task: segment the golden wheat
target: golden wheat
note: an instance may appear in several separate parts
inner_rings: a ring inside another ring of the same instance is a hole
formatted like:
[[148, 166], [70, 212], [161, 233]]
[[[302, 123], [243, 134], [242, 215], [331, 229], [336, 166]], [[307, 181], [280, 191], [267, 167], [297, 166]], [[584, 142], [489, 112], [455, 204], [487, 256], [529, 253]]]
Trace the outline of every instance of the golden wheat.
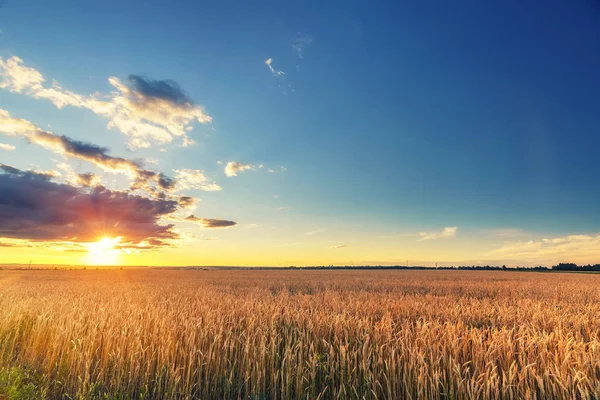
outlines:
[[0, 271], [0, 369], [18, 368], [37, 376], [38, 396], [52, 398], [183, 398], [330, 399], [347, 398], [433, 399], [512, 398], [600, 398], [600, 275], [464, 271], [252, 271], [90, 270], [86, 271]]

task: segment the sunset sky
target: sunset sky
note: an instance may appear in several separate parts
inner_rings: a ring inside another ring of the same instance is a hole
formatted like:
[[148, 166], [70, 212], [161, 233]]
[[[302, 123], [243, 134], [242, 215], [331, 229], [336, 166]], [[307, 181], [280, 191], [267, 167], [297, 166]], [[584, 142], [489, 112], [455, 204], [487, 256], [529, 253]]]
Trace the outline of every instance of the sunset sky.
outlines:
[[100, 2], [7, 0], [0, 4], [0, 263], [167, 265], [347, 265], [376, 264], [447, 265], [470, 264], [549, 265], [559, 262], [600, 263], [600, 4], [594, 1], [449, 1], [390, 2], [104, 1]]

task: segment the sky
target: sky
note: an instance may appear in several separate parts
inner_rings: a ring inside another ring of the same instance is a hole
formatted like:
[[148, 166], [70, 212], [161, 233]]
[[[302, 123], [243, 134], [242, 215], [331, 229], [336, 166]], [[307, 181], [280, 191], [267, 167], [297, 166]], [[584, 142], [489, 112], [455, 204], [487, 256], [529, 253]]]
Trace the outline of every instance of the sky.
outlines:
[[9, 0], [0, 3], [0, 263], [283, 266], [294, 265], [552, 265], [559, 262], [600, 263], [600, 156], [600, 4], [596, 1], [422, 1], [273, 2], [219, 1], [81, 1]]

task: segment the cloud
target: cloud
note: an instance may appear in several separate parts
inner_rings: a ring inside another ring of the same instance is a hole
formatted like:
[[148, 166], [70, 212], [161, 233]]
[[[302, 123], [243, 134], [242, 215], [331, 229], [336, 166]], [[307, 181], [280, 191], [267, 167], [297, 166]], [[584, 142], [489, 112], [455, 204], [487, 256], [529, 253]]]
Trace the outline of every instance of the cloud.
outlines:
[[452, 238], [456, 236], [458, 229], [457, 227], [446, 227], [440, 232], [420, 232], [419, 234], [420, 237], [419, 241], [433, 240], [437, 239]]
[[79, 185], [86, 187], [92, 187], [100, 185], [101, 183], [100, 177], [94, 174], [90, 173], [82, 173], [76, 175], [76, 180]]
[[295, 50], [298, 57], [299, 58], [303, 58], [303, 53], [306, 46], [310, 45], [313, 41], [313, 40], [312, 36], [298, 32], [296, 35], [293, 46], [292, 46], [294, 50]]
[[543, 238], [539, 240], [518, 241], [506, 242], [500, 247], [486, 254], [485, 256], [498, 258], [519, 260], [524, 262], [544, 264], [555, 264], [561, 262], [594, 263], [600, 262], [600, 233], [594, 234], [572, 235], [550, 238]]
[[3, 78], [0, 82], [0, 88], [8, 89], [12, 92], [20, 93], [26, 90], [32, 89], [36, 91], [41, 90], [45, 80], [40, 72], [30, 67], [24, 66], [22, 60], [17, 57], [11, 57], [5, 61], [0, 57], [0, 76]]
[[486, 229], [482, 230], [482, 233], [498, 237], [520, 237], [527, 236], [530, 234], [523, 230], [515, 228], [503, 228], [499, 229]]
[[50, 86], [45, 85], [46, 80], [40, 72], [33, 68], [24, 65], [20, 58], [12, 57], [5, 60], [0, 57], [0, 87], [16, 93], [22, 93], [32, 97], [49, 100], [58, 108], [69, 106], [87, 109], [110, 120], [107, 127], [118, 129], [129, 137], [129, 145], [133, 148], [141, 148], [150, 147], [152, 142], [160, 144], [170, 143], [176, 137], [181, 138], [183, 147], [194, 143], [187, 135], [193, 128], [191, 123], [196, 122], [204, 124], [213, 121], [202, 106], [196, 105], [183, 91], [177, 83], [171, 80], [154, 80], [138, 75], [130, 75], [124, 82], [114, 76], [108, 79], [114, 90], [109, 94], [97, 93], [91, 96], [83, 96], [62, 88], [56, 81]]
[[22, 171], [13, 167], [1, 164], [0, 183], [0, 238], [17, 239], [44, 242], [64, 241], [78, 243], [93, 242], [104, 236], [115, 237], [122, 236], [123, 246], [145, 243], [151, 243], [153, 247], [172, 245], [179, 236], [174, 230], [172, 225], [162, 225], [158, 223], [159, 219], [176, 211], [178, 207], [177, 201], [166, 199], [151, 199], [125, 191], [112, 191], [100, 186], [92, 188], [78, 188], [71, 185], [52, 182], [50, 175], [33, 171]]
[[226, 228], [236, 226], [237, 222], [226, 220], [216, 219], [200, 218], [193, 215], [190, 215], [184, 219], [191, 222], [199, 223], [205, 228]]
[[150, 171], [143, 168], [136, 162], [125, 158], [110, 156], [107, 148], [84, 142], [43, 130], [26, 120], [12, 117], [6, 110], [0, 109], [0, 132], [13, 136], [19, 135], [25, 137], [29, 142], [39, 145], [56, 153], [66, 155], [86, 161], [106, 171], [115, 173], [119, 172], [127, 174], [134, 179], [133, 188], [147, 190], [153, 193], [158, 187], [158, 190], [173, 190], [175, 186], [175, 181], [161, 173]]
[[[184, 146], [191, 144], [186, 132], [192, 122], [209, 123], [212, 119], [201, 106], [195, 105], [183, 92], [176, 82], [169, 80], [153, 80], [136, 75], [130, 75], [125, 83], [114, 77], [109, 78], [109, 82], [114, 86], [117, 92], [111, 102], [115, 107], [104, 114], [111, 119], [108, 127], [115, 127], [132, 138], [132, 146], [137, 147], [149, 147], [148, 137], [159, 143], [169, 143], [174, 136], [182, 137]], [[92, 110], [102, 115], [101, 110], [92, 106]]]
[[194, 189], [206, 191], [218, 191], [223, 190], [216, 182], [212, 181], [205, 176], [203, 170], [185, 169], [175, 170], [175, 179], [177, 183], [178, 188], [183, 189]]
[[277, 169], [268, 169], [267, 172], [269, 173], [286, 172], [287, 170], [287, 168], [283, 166], [281, 166]]
[[324, 233], [326, 230], [322, 228], [320, 228], [318, 229], [304, 233], [305, 236], [313, 236], [322, 233]]
[[37, 171], [33, 170], [27, 171], [23, 171], [12, 166], [6, 164], [0, 163], [0, 173], [19, 176], [23, 177], [39, 179], [44, 180], [49, 180], [57, 176], [57, 173], [54, 171]]
[[73, 252], [88, 252], [88, 247], [84, 244], [64, 241], [56, 242], [51, 241], [47, 242], [35, 242], [25, 239], [12, 239], [0, 238], [0, 248], [4, 247], [7, 248], [34, 248], [54, 251]]
[[231, 177], [238, 176], [238, 173], [248, 170], [253, 170], [257, 167], [251, 164], [244, 164], [240, 162], [234, 161], [230, 162], [228, 162], [224, 170], [225, 174], [227, 177]]
[[196, 199], [192, 197], [188, 196], [180, 196], [178, 199], [178, 201], [179, 205], [183, 208], [189, 208], [194, 206], [196, 202]]
[[285, 74], [283, 70], [278, 70], [273, 67], [273, 59], [271, 58], [267, 58], [269, 59], [265, 60], [265, 64], [271, 72], [273, 76], [277, 77], [281, 76]]
[[7, 144], [1, 143], [0, 144], [0, 149], [7, 151], [13, 151], [17, 148], [15, 146]]
[[340, 244], [342, 245], [338, 245], [330, 246], [331, 249], [338, 249], [347, 247], [347, 245], [345, 244]]

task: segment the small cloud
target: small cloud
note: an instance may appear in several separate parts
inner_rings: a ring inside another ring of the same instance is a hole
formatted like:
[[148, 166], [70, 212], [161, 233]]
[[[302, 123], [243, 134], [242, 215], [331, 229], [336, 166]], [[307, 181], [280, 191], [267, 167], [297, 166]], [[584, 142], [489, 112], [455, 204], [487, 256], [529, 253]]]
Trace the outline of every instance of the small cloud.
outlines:
[[304, 233], [305, 236], [313, 236], [322, 233], [324, 233], [326, 230], [322, 228], [321, 228], [319, 229], [318, 229]]
[[299, 58], [303, 58], [303, 53], [306, 46], [310, 45], [313, 41], [313, 40], [312, 36], [305, 34], [299, 31], [296, 35], [293, 46], [292, 46], [294, 50], [295, 50], [298, 57]]
[[252, 224], [248, 224], [247, 223], [246, 228], [251, 229], [260, 227], [260, 225], [255, 223], [250, 223]]
[[185, 169], [180, 169], [178, 170], [174, 170], [178, 188], [183, 190], [188, 189], [194, 189], [206, 191], [218, 191], [223, 190], [216, 182], [212, 181], [205, 176], [203, 170]]
[[218, 165], [223, 165], [223, 161], [219, 160], [217, 162]]
[[245, 164], [240, 162], [234, 161], [230, 162], [228, 162], [224, 170], [225, 174], [227, 177], [231, 177], [238, 176], [238, 173], [248, 170], [253, 170], [257, 167], [251, 164]]
[[276, 208], [276, 211], [283, 211], [288, 209], [290, 207], [280, 207]]
[[76, 175], [76, 182], [80, 185], [86, 187], [94, 187], [102, 183], [100, 177], [92, 173], [82, 173]]
[[7, 144], [1, 143], [0, 144], [0, 149], [7, 151], [13, 151], [17, 148], [15, 146]]
[[281, 196], [278, 194], [274, 194], [273, 197], [275, 199], [277, 199]]
[[331, 249], [338, 249], [347, 247], [347, 245], [345, 244], [342, 244], [338, 245], [330, 246]]
[[438, 239], [448, 238], [452, 238], [456, 236], [458, 228], [456, 227], [446, 227], [440, 232], [420, 232], [419, 234], [420, 237], [419, 241], [433, 240]]
[[271, 72], [273, 76], [277, 77], [281, 76], [285, 74], [284, 71], [275, 69], [272, 64], [273, 63], [273, 59], [272, 58], [268, 58], [265, 62], [265, 64], [269, 69]]
[[183, 208], [195, 208], [196, 200], [195, 198], [188, 196], [180, 196], [178, 199], [178, 204]]
[[269, 173], [286, 172], [287, 170], [287, 168], [283, 166], [281, 166], [277, 169], [268, 169], [267, 172]]
[[501, 237], [519, 237], [528, 236], [527, 232], [523, 230], [514, 228], [503, 228], [501, 229], [488, 229], [482, 230], [482, 233], [494, 236]]
[[226, 228], [236, 226], [237, 222], [226, 220], [216, 219], [200, 218], [193, 215], [190, 215], [184, 219], [187, 221], [198, 223], [205, 228]]

